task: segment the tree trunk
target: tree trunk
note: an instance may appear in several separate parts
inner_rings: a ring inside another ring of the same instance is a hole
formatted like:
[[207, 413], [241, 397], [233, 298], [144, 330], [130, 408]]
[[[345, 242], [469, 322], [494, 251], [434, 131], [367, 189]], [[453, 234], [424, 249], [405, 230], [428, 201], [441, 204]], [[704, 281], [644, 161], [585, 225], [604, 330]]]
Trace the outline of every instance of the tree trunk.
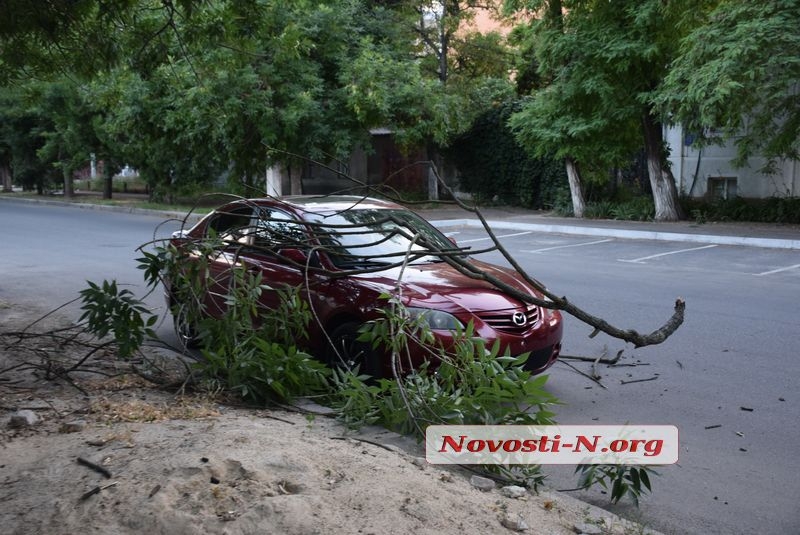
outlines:
[[577, 218], [584, 218], [585, 202], [582, 187], [582, 183], [579, 170], [578, 165], [572, 158], [565, 158], [566, 169], [570, 190], [573, 208], [573, 215]]
[[439, 43], [440, 47], [439, 62], [439, 79], [442, 84], [446, 85], [448, 77], [448, 58], [449, 36], [446, 28], [447, 4], [443, 2], [442, 9], [441, 18], [439, 22]]
[[671, 170], [667, 164], [664, 152], [663, 132], [662, 125], [651, 114], [646, 113], [643, 118], [643, 125], [645, 144], [645, 150], [649, 177], [655, 208], [655, 221], [677, 221], [683, 217], [682, 210], [679, 202], [677, 188]]
[[63, 170], [64, 190], [64, 198], [71, 199], [74, 195], [74, 185], [72, 173], [71, 169], [64, 163], [62, 170]]
[[289, 176], [290, 182], [290, 190], [292, 195], [303, 195], [302, 186], [302, 182], [301, 171], [297, 169], [293, 170], [295, 171], [293, 174], [292, 166], [288, 163], [285, 168]]
[[0, 182], [2, 182], [2, 192], [12, 192], [12, 175], [10, 167], [6, 163], [0, 164]]
[[111, 199], [112, 197], [113, 166], [109, 161], [104, 161], [103, 164], [103, 192], [102, 199]]

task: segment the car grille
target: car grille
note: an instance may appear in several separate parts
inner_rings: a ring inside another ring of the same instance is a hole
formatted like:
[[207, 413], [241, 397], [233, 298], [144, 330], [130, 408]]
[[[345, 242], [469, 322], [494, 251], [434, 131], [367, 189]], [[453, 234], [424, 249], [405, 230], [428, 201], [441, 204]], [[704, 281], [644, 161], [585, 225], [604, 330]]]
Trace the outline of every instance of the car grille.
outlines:
[[521, 324], [514, 321], [514, 315], [523, 311], [519, 309], [509, 309], [496, 311], [477, 313], [478, 317], [484, 322], [499, 331], [519, 334], [527, 331], [535, 325], [539, 318], [539, 307], [535, 306], [531, 306], [524, 312], [525, 322]]

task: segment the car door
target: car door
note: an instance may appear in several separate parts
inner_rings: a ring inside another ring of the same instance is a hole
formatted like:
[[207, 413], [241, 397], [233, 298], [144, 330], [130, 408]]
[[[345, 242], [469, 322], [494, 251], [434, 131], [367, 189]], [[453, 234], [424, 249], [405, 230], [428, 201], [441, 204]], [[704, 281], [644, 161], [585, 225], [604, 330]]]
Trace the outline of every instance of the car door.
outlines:
[[306, 271], [302, 266], [304, 262], [302, 256], [310, 254], [312, 249], [308, 229], [296, 216], [278, 208], [261, 206], [256, 208], [252, 221], [253, 231], [251, 244], [242, 253], [240, 258], [244, 261], [246, 268], [251, 274], [260, 273], [262, 286], [261, 305], [274, 310], [278, 306], [281, 296], [279, 290], [290, 288], [298, 290], [303, 297], [308, 299], [308, 287], [316, 287], [316, 276], [311, 275], [306, 279]]
[[205, 232], [205, 238], [215, 245], [205, 260], [208, 272], [205, 281], [204, 303], [206, 311], [210, 316], [220, 318], [227, 308], [226, 302], [233, 282], [233, 269], [245, 266], [246, 253], [254, 234], [253, 220], [254, 206], [241, 206], [217, 212], [208, 223]]

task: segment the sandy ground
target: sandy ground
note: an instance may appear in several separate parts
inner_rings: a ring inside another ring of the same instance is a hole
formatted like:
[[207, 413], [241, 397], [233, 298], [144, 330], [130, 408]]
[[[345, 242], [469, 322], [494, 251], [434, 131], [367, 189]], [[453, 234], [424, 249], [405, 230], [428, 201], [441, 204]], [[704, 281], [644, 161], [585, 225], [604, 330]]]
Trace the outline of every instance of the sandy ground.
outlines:
[[[260, 533], [312, 534], [321, 533], [395, 534], [416, 533], [459, 534], [511, 533], [518, 527], [529, 533], [554, 535], [596, 530], [600, 533], [643, 533], [643, 528], [562, 494], [547, 492], [508, 499], [497, 488], [484, 493], [471, 485], [469, 472], [428, 465], [419, 446], [405, 438], [376, 428], [349, 434], [335, 419], [320, 415], [312, 417], [298, 412], [245, 408], [221, 403], [219, 396], [183, 396], [154, 388], [131, 374], [109, 378], [94, 373], [76, 377], [77, 388], [62, 380], [48, 380], [40, 364], [43, 350], [67, 362], [76, 355], [62, 355], [42, 341], [27, 341], [25, 351], [8, 336], [0, 336], [0, 531], [10, 534], [235, 534]], [[32, 309], [0, 302], [0, 334], [20, 329], [38, 315]], [[32, 410], [38, 421], [22, 428], [11, 428], [10, 419], [16, 410]], [[97, 355], [97, 370], [119, 373], [111, 355]], [[24, 361], [36, 365], [34, 369], [6, 369]]]

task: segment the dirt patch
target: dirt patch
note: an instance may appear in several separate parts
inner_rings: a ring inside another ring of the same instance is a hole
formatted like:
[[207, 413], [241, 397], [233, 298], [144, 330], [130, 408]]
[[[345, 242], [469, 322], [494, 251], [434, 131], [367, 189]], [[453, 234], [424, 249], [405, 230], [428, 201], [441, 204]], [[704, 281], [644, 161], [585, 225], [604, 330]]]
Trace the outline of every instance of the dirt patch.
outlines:
[[[425, 464], [422, 449], [399, 436], [375, 428], [350, 436], [335, 420], [324, 416], [311, 417], [295, 412], [237, 408], [210, 396], [180, 395], [154, 387], [114, 363], [112, 355], [97, 355], [97, 369], [109, 374], [77, 374], [72, 385], [56, 374], [80, 355], [59, 353], [59, 343], [41, 339], [26, 351], [10, 336], [0, 336], [0, 375], [0, 522], [4, 533], [26, 534], [53, 533], [243, 534], [248, 533], [435, 533], [439, 534], [502, 533], [524, 525], [529, 533], [573, 534], [577, 525], [601, 526], [602, 533], [641, 533], [641, 527], [559, 493], [528, 494], [522, 498], [506, 498], [496, 490], [483, 492], [470, 485], [469, 473]], [[28, 307], [0, 305], [0, 331], [7, 333], [20, 329], [40, 314]], [[33, 412], [36, 422], [20, 428], [9, 427], [10, 415], [19, 409]], [[45, 354], [57, 354], [57, 368], [49, 370], [44, 364]], [[61, 325], [56, 318], [48, 318], [50, 328]]]

